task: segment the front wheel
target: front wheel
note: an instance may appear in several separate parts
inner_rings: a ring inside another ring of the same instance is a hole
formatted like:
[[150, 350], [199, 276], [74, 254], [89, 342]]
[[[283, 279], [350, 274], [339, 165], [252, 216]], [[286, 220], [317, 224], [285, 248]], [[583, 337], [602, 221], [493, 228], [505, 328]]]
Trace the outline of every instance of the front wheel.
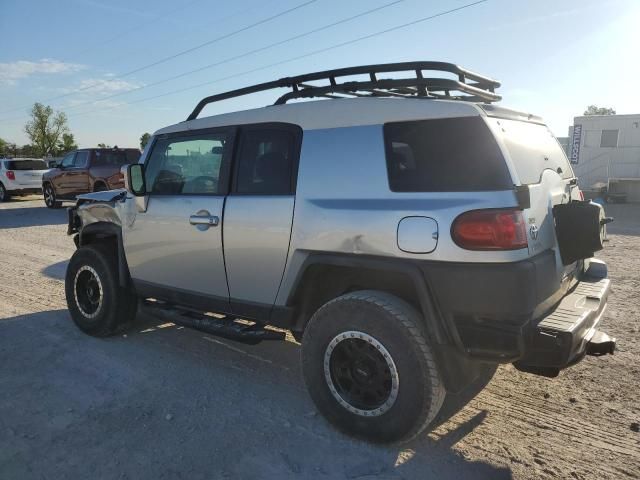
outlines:
[[415, 437], [434, 420], [443, 403], [446, 393], [429, 344], [426, 337], [422, 317], [411, 305], [392, 295], [377, 291], [358, 291], [341, 296], [322, 306], [313, 316], [304, 334], [302, 345], [302, 367], [306, 385], [316, 406], [329, 421], [345, 432], [374, 441], [407, 441]]
[[65, 288], [67, 304], [73, 321], [82, 331], [90, 335], [100, 337], [112, 335], [126, 328], [135, 318], [137, 307], [137, 296], [129, 289], [121, 287], [119, 283], [117, 257], [114, 246], [105, 243], [80, 247], [72, 256], [66, 273]]
[[48, 208], [60, 208], [63, 202], [58, 201], [56, 195], [55, 190], [51, 184], [46, 184], [43, 189], [43, 195], [45, 203]]

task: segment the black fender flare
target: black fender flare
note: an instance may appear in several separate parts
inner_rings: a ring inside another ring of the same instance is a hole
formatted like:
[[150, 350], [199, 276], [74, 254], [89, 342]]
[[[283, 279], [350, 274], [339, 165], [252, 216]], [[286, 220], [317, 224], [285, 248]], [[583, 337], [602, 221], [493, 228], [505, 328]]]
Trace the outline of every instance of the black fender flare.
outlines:
[[78, 237], [78, 247], [90, 244], [92, 242], [87, 237], [92, 238], [96, 237], [101, 238], [106, 238], [115, 237], [116, 241], [117, 254], [118, 258], [118, 276], [120, 286], [127, 287], [129, 282], [129, 272], [124, 250], [122, 231], [121, 227], [115, 223], [107, 222], [95, 222], [82, 227], [79, 232]]
[[[470, 358], [465, 352], [454, 325], [449, 325], [445, 316], [441, 314], [434, 294], [420, 268], [410, 260], [404, 259], [363, 255], [311, 252], [301, 266], [289, 292], [285, 308], [291, 308], [304, 290], [305, 274], [310, 267], [318, 265], [374, 270], [383, 273], [401, 274], [410, 280], [415, 290], [421, 313], [425, 319], [424, 324], [428, 334], [433, 340], [432, 346], [436, 355], [436, 361], [442, 374], [447, 391], [453, 393], [459, 392], [481, 375], [482, 364]], [[293, 329], [300, 330], [307, 321], [298, 315]]]
[[320, 265], [374, 270], [379, 272], [401, 274], [411, 279], [420, 307], [421, 312], [425, 319], [432, 319], [424, 322], [430, 336], [439, 344], [447, 344], [456, 339], [451, 337], [451, 332], [437, 308], [434, 296], [421, 270], [410, 261], [404, 259], [347, 254], [323, 253], [309, 253], [301, 266], [293, 283], [286, 302], [287, 306], [294, 305], [296, 297], [304, 287], [305, 275], [310, 267]]

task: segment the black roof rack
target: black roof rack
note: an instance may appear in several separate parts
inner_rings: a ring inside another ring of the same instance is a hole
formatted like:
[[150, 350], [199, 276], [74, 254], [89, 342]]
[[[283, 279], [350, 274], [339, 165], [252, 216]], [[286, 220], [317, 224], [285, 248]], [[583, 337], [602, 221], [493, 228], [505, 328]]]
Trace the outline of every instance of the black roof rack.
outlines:
[[[332, 98], [367, 97], [410, 97], [447, 99], [489, 103], [501, 100], [501, 96], [495, 93], [495, 89], [500, 87], [500, 82], [470, 71], [451, 63], [428, 61], [419, 61], [350, 67], [324, 71], [283, 78], [277, 80], [254, 85], [207, 97], [201, 100], [186, 120], [192, 120], [198, 117], [204, 107], [211, 103], [245, 95], [278, 88], [291, 88], [292, 91], [279, 97], [275, 104], [283, 104], [292, 99], [317, 97]], [[448, 78], [427, 78], [422, 75], [424, 70], [447, 72], [458, 76], [457, 80]], [[409, 78], [378, 78], [378, 74], [389, 72], [412, 72], [413, 76]], [[369, 80], [339, 82], [338, 77], [368, 74]], [[307, 82], [328, 80], [328, 85], [316, 86]]]

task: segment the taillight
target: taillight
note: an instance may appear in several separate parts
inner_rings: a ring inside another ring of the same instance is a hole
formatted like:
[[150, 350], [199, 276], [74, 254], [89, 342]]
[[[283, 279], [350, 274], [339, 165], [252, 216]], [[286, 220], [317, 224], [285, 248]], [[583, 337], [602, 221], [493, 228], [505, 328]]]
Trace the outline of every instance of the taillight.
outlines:
[[584, 194], [580, 189], [579, 191], [579, 196], [581, 201], [584, 201], [585, 197], [584, 199]]
[[14, 172], [9, 170], [10, 171], [6, 171], [6, 177], [10, 180], [15, 180], [15, 174]]
[[515, 209], [488, 209], [470, 211], [457, 216], [451, 228], [452, 237], [455, 243], [462, 248], [470, 250], [510, 250], [528, 248], [526, 227], [522, 211]]

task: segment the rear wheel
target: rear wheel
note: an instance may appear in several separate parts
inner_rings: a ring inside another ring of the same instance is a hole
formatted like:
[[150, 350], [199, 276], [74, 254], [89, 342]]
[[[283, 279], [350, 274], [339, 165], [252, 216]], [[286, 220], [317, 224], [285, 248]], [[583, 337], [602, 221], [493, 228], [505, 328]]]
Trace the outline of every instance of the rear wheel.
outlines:
[[95, 192], [107, 191], [107, 187], [104, 183], [100, 182], [96, 182], [94, 185], [93, 190]]
[[2, 183], [0, 183], [0, 202], [8, 201], [10, 197], [9, 193], [8, 192]]
[[304, 378], [311, 396], [321, 413], [332, 423], [348, 433], [374, 441], [408, 441], [423, 431], [435, 418], [445, 398], [445, 391], [423, 328], [423, 319], [413, 307], [393, 295], [376, 291], [360, 291], [347, 294], [328, 302], [315, 313], [305, 331], [302, 343], [302, 363]]
[[51, 184], [46, 184], [43, 189], [43, 194], [45, 203], [48, 208], [60, 208], [63, 202], [58, 201], [56, 195], [55, 190]]
[[114, 246], [108, 244], [96, 244], [79, 248], [72, 256], [66, 273], [65, 286], [66, 299], [71, 316], [75, 324], [84, 332], [90, 335], [101, 337], [112, 335], [126, 328], [135, 318], [137, 307], [137, 298], [132, 291], [119, 285], [117, 257]]

